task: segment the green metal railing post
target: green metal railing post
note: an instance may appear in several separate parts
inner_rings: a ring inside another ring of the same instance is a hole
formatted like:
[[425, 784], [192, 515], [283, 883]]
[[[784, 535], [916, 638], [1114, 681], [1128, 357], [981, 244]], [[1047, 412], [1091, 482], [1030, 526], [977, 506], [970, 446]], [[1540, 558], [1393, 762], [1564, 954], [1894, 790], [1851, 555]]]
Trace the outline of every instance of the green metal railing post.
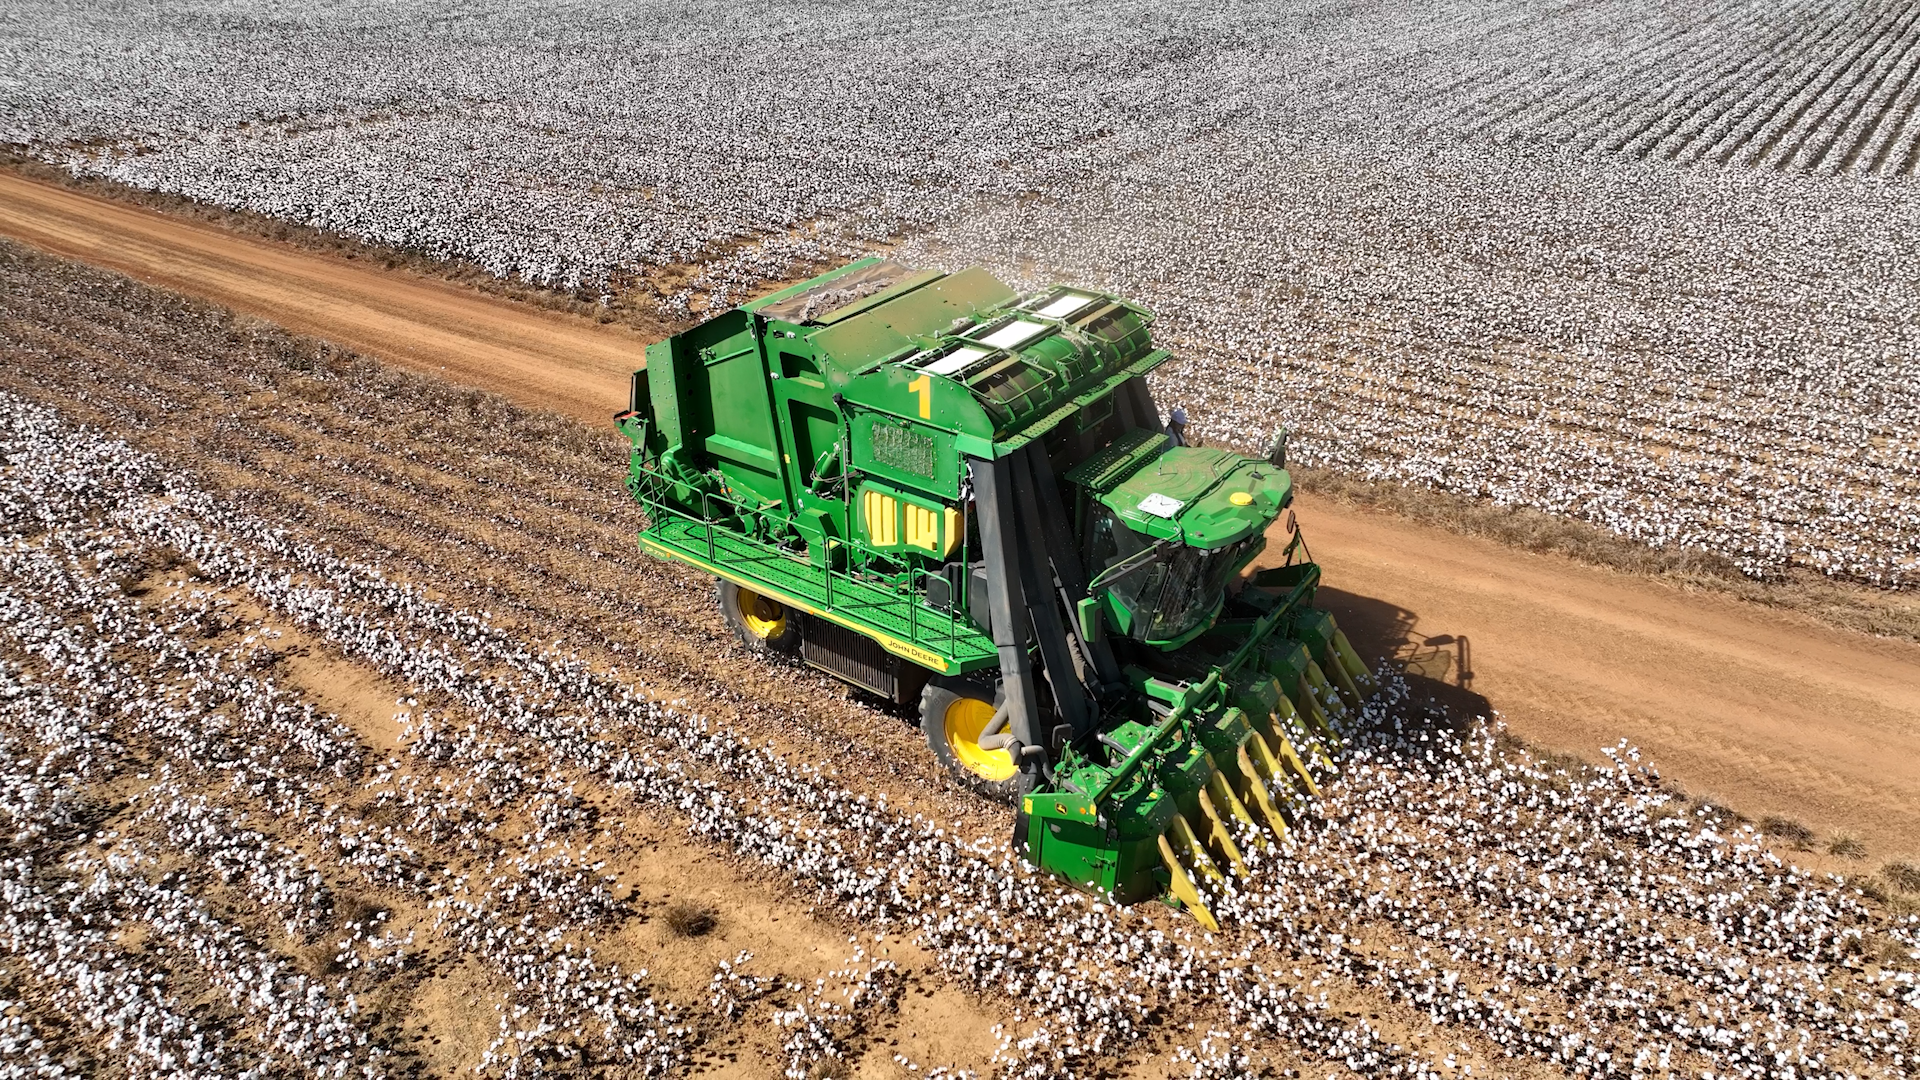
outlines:
[[707, 556], [710, 566], [717, 563], [715, 552], [715, 530], [716, 526], [711, 511], [711, 503], [710, 496], [702, 491], [702, 512], [707, 544]]

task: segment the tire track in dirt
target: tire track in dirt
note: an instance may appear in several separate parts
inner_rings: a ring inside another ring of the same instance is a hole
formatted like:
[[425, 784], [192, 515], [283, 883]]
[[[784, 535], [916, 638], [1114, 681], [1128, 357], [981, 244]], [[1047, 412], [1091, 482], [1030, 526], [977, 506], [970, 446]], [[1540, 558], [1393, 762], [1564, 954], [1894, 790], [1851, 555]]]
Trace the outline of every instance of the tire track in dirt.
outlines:
[[[1305, 495], [1299, 497], [1299, 518], [1331, 585], [1345, 594], [1325, 601], [1363, 649], [1406, 655], [1434, 636], [1469, 640], [1472, 692], [1505, 714], [1513, 730], [1529, 740], [1586, 754], [1626, 736], [1691, 792], [1708, 794], [1751, 815], [1778, 814], [1802, 820], [1816, 829], [1852, 832], [1886, 855], [1908, 851], [1920, 832], [1920, 647], [1833, 629], [1731, 600], [1703, 595], [1404, 522], [1382, 528], [1379, 518]], [[1441, 693], [1459, 694], [1457, 661], [1449, 667]]]

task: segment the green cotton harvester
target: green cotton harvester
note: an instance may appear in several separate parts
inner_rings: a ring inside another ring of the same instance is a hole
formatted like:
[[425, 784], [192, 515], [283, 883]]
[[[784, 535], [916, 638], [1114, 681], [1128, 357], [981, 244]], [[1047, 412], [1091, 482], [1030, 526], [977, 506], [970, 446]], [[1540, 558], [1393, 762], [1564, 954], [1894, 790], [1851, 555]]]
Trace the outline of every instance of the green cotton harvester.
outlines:
[[[979, 267], [948, 275], [869, 258], [736, 308], [649, 348], [617, 424], [633, 445], [628, 486], [650, 520], [639, 539], [645, 551], [716, 575], [721, 613], [749, 648], [789, 654], [902, 706], [916, 705], [930, 749], [967, 788], [1018, 807], [1015, 845], [1036, 866], [1126, 903], [1163, 897], [1215, 927], [1207, 896], [1243, 863], [1243, 844], [1286, 834], [1333, 767], [1340, 720], [1374, 691], [1372, 678], [1330, 616], [1312, 606], [1319, 575], [1294, 524], [1282, 437], [1265, 460], [1170, 439], [1144, 378], [1170, 356], [1152, 344], [1150, 312], [1117, 297], [1066, 286], [1022, 294]], [[1270, 569], [1246, 572], [1271, 545]]]

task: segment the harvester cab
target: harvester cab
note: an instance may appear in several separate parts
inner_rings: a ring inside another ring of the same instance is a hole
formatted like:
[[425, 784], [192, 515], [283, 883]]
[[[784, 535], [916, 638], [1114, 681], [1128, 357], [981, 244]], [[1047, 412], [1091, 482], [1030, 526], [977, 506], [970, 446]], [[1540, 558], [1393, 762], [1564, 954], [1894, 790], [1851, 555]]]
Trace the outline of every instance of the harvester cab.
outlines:
[[[1209, 896], [1242, 866], [1245, 843], [1267, 843], [1298, 824], [1334, 763], [1342, 720], [1374, 690], [1369, 674], [1329, 615], [1311, 606], [1319, 574], [1294, 523], [1282, 442], [1266, 460], [1174, 443], [1160, 421], [1144, 377], [1169, 357], [1150, 342], [1151, 313], [1118, 297], [1068, 286], [1021, 293], [978, 268], [945, 275], [869, 258], [732, 310], [650, 348], [617, 424], [633, 445], [628, 487], [647, 512], [642, 549], [716, 575], [722, 615], [751, 649], [786, 652], [881, 696], [918, 708], [930, 749], [964, 786], [1018, 807], [1015, 844], [1035, 865], [1124, 902], [1166, 898], [1214, 926]], [[1283, 545], [1271, 569], [1245, 573], [1271, 541]]]

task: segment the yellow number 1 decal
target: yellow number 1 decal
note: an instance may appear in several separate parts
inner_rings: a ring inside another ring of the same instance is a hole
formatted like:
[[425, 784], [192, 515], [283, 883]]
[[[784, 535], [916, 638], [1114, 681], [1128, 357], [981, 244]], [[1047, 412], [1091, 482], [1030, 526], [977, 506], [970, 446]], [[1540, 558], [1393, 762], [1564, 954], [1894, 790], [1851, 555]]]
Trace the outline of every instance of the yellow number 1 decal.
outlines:
[[919, 414], [922, 419], [930, 419], [930, 410], [931, 398], [929, 377], [924, 374], [911, 381], [908, 386], [909, 391], [919, 395]]

